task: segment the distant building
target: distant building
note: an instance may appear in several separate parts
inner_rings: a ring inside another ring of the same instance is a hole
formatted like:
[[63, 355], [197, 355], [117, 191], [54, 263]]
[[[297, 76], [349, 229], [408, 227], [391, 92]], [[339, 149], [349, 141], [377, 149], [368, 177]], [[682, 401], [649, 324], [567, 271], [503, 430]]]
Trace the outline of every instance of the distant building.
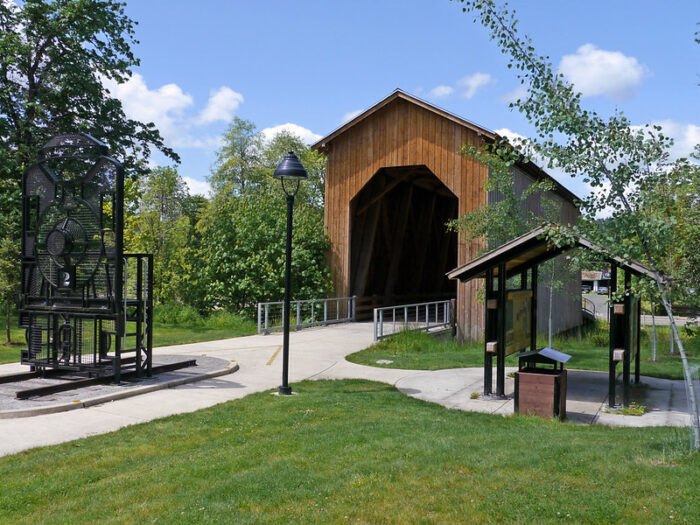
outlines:
[[607, 293], [610, 285], [610, 270], [598, 271], [593, 271], [585, 270], [581, 272], [581, 291], [586, 292]]

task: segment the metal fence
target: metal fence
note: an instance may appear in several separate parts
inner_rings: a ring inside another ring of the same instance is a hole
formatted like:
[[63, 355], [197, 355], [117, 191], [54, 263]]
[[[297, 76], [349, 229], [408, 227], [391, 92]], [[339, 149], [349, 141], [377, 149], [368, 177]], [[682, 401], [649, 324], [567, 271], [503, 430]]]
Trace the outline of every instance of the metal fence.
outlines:
[[424, 331], [429, 332], [449, 329], [453, 329], [453, 309], [451, 300], [384, 307], [374, 309], [374, 340], [378, 341], [404, 331]]
[[[355, 317], [355, 296], [345, 297], [292, 301], [290, 305], [290, 328], [298, 330], [302, 328], [354, 321]], [[268, 334], [274, 331], [281, 331], [283, 327], [283, 301], [274, 302], [258, 303], [258, 333]]]

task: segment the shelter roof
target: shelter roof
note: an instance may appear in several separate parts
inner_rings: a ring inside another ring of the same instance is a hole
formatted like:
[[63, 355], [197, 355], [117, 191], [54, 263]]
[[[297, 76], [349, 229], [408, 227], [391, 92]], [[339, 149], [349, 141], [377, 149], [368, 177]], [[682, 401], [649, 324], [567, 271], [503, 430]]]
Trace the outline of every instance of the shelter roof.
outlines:
[[623, 259], [609, 254], [606, 250], [589, 240], [581, 236], [575, 237], [568, 245], [557, 246], [547, 239], [545, 226], [541, 226], [494, 249], [447, 273], [448, 278], [466, 281], [476, 278], [485, 278], [488, 268], [494, 268], [494, 276], [498, 276], [498, 265], [505, 262], [506, 274], [512, 276], [555, 257], [564, 252], [579, 247], [585, 248], [601, 254], [624, 269], [636, 275], [644, 276], [654, 279], [655, 275], [653, 271], [639, 261]]
[[[472, 130], [488, 142], [499, 140], [505, 138], [495, 132], [434, 105], [397, 88], [389, 95], [315, 143], [310, 148], [317, 150], [325, 150], [335, 139], [380, 110], [397, 100], [403, 100], [413, 104], [442, 117], [456, 124]], [[556, 192], [569, 201], [574, 202], [580, 200], [577, 196], [552, 177], [545, 171], [531, 161], [518, 162], [519, 167], [537, 180], [548, 179], [554, 184]]]

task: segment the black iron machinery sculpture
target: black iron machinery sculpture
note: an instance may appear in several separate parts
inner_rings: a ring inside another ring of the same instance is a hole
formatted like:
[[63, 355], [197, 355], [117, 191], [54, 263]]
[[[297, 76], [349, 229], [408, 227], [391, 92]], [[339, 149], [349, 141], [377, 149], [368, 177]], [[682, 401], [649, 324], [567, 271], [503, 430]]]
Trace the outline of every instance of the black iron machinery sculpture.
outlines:
[[89, 376], [113, 376], [117, 382], [123, 372], [136, 372], [137, 376], [150, 375], [152, 364], [152, 313], [153, 257], [146, 254], [123, 254], [124, 173], [121, 164], [107, 156], [107, 145], [85, 133], [55, 136], [42, 149], [38, 162], [26, 171], [23, 180], [22, 278], [20, 323], [26, 330], [27, 348], [22, 351], [21, 361], [36, 371], [61, 370]]

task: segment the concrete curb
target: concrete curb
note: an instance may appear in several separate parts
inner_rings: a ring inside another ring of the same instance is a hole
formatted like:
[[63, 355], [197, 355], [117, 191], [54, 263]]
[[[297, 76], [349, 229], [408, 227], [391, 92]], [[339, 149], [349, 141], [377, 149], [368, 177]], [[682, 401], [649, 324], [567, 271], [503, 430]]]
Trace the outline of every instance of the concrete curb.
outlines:
[[0, 419], [6, 419], [23, 418], [69, 411], [81, 408], [86, 408], [118, 400], [136, 396], [160, 390], [172, 388], [187, 384], [217, 377], [233, 373], [239, 370], [239, 366], [237, 362], [231, 360], [228, 365], [221, 369], [199, 375], [176, 379], [153, 385], [141, 387], [137, 387], [120, 392], [116, 392], [74, 402], [60, 404], [26, 409], [19, 409], [0, 411]]

